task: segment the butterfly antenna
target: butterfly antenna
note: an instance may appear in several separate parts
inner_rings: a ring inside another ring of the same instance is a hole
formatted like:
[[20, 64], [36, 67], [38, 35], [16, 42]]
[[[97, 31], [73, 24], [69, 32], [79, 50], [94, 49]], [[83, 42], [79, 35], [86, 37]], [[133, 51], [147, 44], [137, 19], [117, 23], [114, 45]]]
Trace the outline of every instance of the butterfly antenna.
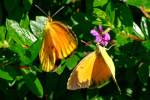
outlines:
[[114, 46], [116, 45], [114, 44], [112, 45], [107, 48], [105, 49], [108, 50], [109, 50]]
[[45, 16], [48, 16], [47, 13], [43, 12], [45, 11], [43, 10], [37, 5], [34, 6], [39, 9]]
[[115, 83], [120, 94], [121, 94], [121, 90], [117, 82], [117, 80]]
[[48, 16], [51, 16], [50, 11], [49, 9], [48, 14]]
[[55, 12], [51, 17], [53, 17], [57, 14], [63, 9], [66, 7], [64, 6], [63, 6]]
[[91, 45], [87, 42], [83, 40], [80, 41], [84, 44], [86, 45], [84, 46], [88, 46]]

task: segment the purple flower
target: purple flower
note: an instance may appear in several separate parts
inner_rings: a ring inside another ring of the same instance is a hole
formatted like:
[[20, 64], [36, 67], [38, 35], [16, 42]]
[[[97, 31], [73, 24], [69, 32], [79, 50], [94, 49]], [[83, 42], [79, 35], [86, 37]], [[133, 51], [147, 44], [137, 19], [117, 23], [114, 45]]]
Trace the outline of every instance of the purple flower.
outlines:
[[99, 25], [98, 29], [94, 29], [96, 28], [92, 29], [90, 33], [94, 36], [95, 36], [95, 42], [96, 42], [103, 46], [107, 46], [107, 44], [108, 44], [110, 40], [110, 36], [108, 32], [102, 34], [103, 30], [102, 26]]

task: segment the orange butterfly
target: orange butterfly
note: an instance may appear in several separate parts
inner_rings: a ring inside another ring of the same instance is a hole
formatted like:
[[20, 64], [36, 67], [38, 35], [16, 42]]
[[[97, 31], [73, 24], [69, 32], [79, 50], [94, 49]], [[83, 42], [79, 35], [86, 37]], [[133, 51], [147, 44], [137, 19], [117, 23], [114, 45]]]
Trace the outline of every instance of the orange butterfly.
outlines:
[[65, 58], [66, 57], [74, 51], [77, 47], [77, 40], [73, 33], [72, 32], [67, 26], [62, 23], [58, 21], [52, 21], [52, 20], [50, 17], [46, 23], [44, 30], [44, 37], [41, 49], [39, 54], [41, 65], [42, 63], [42, 70], [48, 72], [54, 70], [56, 68], [55, 65], [56, 60]]
[[114, 80], [120, 92], [120, 89], [115, 78], [115, 69], [114, 64], [112, 60], [108, 54], [107, 55], [106, 48], [102, 47], [103, 46], [98, 45], [97, 50], [93, 52], [92, 52], [82, 59], [73, 71], [70, 76], [68, 80], [67, 87], [67, 89], [72, 90], [74, 90], [84, 88], [88, 88], [94, 85], [99, 85], [103, 83], [108, 80], [112, 75], [113, 80]]

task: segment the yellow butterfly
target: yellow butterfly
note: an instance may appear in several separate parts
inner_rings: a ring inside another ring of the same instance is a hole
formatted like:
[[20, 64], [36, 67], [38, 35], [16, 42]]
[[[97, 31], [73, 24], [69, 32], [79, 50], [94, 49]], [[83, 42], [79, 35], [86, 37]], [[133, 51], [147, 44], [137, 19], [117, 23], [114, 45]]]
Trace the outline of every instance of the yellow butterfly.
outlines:
[[42, 45], [39, 55], [40, 61], [42, 65], [42, 70], [48, 72], [54, 70], [56, 68], [55, 65], [56, 60], [65, 58], [66, 57], [74, 51], [77, 47], [77, 40], [73, 33], [72, 32], [67, 26], [62, 23], [58, 21], [53, 21], [51, 20], [53, 19], [49, 18], [46, 23], [44, 30], [44, 36]]
[[112, 76], [113, 79], [117, 86], [120, 92], [120, 89], [115, 78], [115, 67], [113, 62], [111, 58], [107, 53], [105, 48], [99, 45], [98, 44], [96, 51], [90, 53], [79, 62], [79, 63], [73, 71], [70, 76], [67, 83], [67, 89], [72, 90], [74, 90], [84, 88], [89, 88], [91, 86], [95, 85], [99, 85], [103, 83], [108, 80]]

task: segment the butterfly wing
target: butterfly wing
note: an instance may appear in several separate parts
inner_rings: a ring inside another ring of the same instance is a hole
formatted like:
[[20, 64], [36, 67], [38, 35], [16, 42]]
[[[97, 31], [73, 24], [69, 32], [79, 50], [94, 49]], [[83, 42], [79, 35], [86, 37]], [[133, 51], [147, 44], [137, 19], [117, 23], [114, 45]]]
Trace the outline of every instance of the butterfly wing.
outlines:
[[62, 59], [66, 57], [76, 49], [77, 45], [77, 41], [75, 37], [74, 37], [69, 29], [63, 24], [57, 21], [48, 21], [45, 26], [45, 31], [44, 29], [45, 34], [43, 42], [40, 53], [40, 59], [42, 66], [42, 70], [48, 72], [54, 69], [55, 67], [55, 63], [57, 59]]
[[45, 37], [43, 41], [41, 49], [39, 55], [40, 61], [42, 65], [42, 70], [47, 72], [53, 70], [55, 65], [56, 57], [56, 53], [55, 52], [56, 50], [52, 44], [53, 44], [52, 41], [51, 36], [47, 33], [45, 33]]
[[115, 67], [113, 61], [106, 51], [106, 48], [102, 47], [103, 46], [98, 45], [99, 52], [100, 52], [103, 58], [111, 72], [113, 79], [116, 84], [119, 91], [120, 93], [120, 89], [115, 77]]
[[76, 50], [77, 45], [77, 41], [76, 39], [70, 30], [63, 24], [57, 21], [53, 21], [50, 26], [51, 26], [50, 32], [52, 37], [52, 39], [54, 46], [56, 49], [56, 54], [57, 58], [61, 58], [60, 59], [67, 57], [70, 53], [74, 51], [75, 48]]
[[95, 51], [91, 53], [81, 60], [74, 70], [71, 74], [68, 80], [67, 87], [67, 89], [72, 90], [74, 90], [84, 88], [89, 88], [91, 86], [102, 84], [102, 83], [110, 78], [111, 74], [111, 73], [100, 53], [96, 51]]
[[93, 66], [92, 66], [96, 58], [96, 56], [95, 52], [91, 52], [93, 53], [88, 54], [86, 57], [82, 59], [73, 71], [70, 76], [67, 83], [67, 89], [74, 90], [82, 88], [86, 88], [90, 86], [91, 82], [91, 81]]

